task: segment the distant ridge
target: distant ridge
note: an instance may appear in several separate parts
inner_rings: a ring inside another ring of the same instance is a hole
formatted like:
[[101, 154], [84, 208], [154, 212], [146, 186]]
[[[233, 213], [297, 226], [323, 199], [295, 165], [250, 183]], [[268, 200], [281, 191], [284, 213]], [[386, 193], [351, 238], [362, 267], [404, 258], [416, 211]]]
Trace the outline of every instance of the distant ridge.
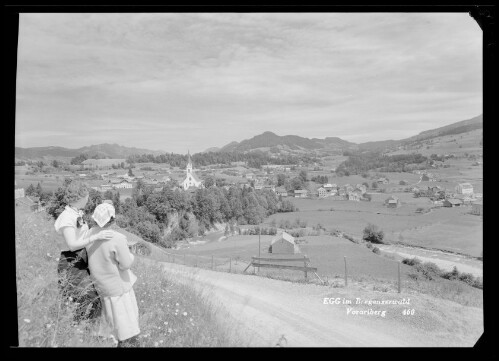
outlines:
[[90, 157], [97, 156], [101, 158], [125, 158], [136, 153], [137, 155], [148, 154], [158, 155], [166, 153], [163, 151], [155, 151], [132, 147], [127, 147], [116, 144], [111, 144], [105, 143], [103, 144], [93, 145], [75, 149], [54, 146], [25, 148], [15, 147], [15, 157], [23, 159], [23, 158], [30, 159], [49, 157], [75, 157], [81, 154], [85, 154]]

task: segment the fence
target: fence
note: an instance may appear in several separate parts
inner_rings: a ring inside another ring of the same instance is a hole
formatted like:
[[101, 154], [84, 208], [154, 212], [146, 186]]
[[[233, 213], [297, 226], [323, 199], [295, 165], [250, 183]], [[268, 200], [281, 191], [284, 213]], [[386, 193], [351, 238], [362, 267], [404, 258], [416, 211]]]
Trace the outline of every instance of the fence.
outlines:
[[[294, 257], [291, 255], [287, 256], [283, 255], [278, 257], [259, 257], [253, 256], [250, 260], [237, 257], [219, 257], [182, 253], [173, 253], [161, 250], [161, 256], [156, 255], [154, 258], [159, 261], [222, 272], [245, 274], [251, 265], [254, 273], [262, 273], [259, 268], [267, 268], [281, 270], [299, 271], [304, 272], [305, 280], [308, 281], [308, 272], [313, 272], [320, 282], [324, 284], [328, 282], [324, 282], [317, 272], [319, 268], [310, 266], [310, 260], [306, 255]], [[401, 281], [401, 270], [400, 262], [394, 261], [394, 266], [393, 273], [396, 278], [396, 285], [398, 293], [401, 293], [402, 284]], [[349, 275], [349, 271], [347, 257], [344, 255], [344, 286], [347, 288], [349, 279], [353, 279]], [[303, 265], [297, 265], [281, 264], [288, 262], [303, 262]], [[325, 277], [329, 277], [329, 275], [321, 274]]]

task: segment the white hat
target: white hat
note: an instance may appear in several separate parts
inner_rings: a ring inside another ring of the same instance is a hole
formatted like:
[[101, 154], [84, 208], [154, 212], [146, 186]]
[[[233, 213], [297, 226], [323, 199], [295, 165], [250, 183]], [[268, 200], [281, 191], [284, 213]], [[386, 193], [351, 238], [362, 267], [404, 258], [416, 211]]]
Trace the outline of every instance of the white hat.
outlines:
[[108, 223], [111, 218], [111, 217], [115, 217], [115, 210], [114, 206], [108, 203], [103, 203], [98, 205], [95, 209], [93, 214], [92, 217], [100, 227], [102, 227]]

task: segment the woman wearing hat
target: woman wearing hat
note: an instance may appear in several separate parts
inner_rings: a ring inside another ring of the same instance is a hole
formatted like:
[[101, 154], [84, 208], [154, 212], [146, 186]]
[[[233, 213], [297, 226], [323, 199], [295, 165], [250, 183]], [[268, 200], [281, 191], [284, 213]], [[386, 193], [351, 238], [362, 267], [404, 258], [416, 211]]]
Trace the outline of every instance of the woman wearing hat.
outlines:
[[[130, 269], [135, 257], [129, 250], [126, 237], [117, 231], [110, 230], [114, 236], [108, 241], [97, 240], [87, 248], [90, 272], [102, 301], [103, 310], [99, 332], [99, 336], [114, 336], [118, 341], [118, 347], [138, 346], [138, 340], [136, 336], [140, 333], [139, 323], [138, 308], [133, 286], [137, 278]], [[112, 204], [102, 203], [96, 207], [92, 217], [98, 225], [89, 230], [91, 234], [97, 234], [110, 228], [115, 218], [115, 210]]]
[[83, 213], [81, 209], [85, 207], [89, 196], [88, 190], [85, 184], [78, 181], [72, 181], [65, 184], [61, 194], [66, 205], [63, 212], [57, 218], [54, 225], [57, 232], [63, 236], [57, 242], [61, 252], [58, 267], [59, 283], [63, 296], [78, 304], [73, 319], [77, 322], [86, 319], [95, 319], [100, 313], [100, 300], [91, 280], [88, 269], [86, 247], [98, 239], [106, 240], [112, 238], [112, 232], [104, 232], [89, 234], [88, 226], [83, 220]]

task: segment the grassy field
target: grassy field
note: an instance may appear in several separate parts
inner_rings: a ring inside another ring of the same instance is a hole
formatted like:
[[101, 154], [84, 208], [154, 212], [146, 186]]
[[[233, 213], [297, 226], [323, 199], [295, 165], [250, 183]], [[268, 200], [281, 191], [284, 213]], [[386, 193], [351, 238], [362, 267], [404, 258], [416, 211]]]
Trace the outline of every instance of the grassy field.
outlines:
[[[28, 213], [17, 207], [15, 216], [16, 246], [17, 309], [18, 321], [19, 347], [113, 347], [114, 343], [109, 339], [100, 339], [90, 334], [95, 327], [84, 321], [78, 327], [71, 323], [71, 304], [66, 305], [59, 297], [56, 273], [58, 252], [54, 239], [58, 236], [53, 229], [53, 221], [44, 213]], [[179, 284], [159, 271], [159, 266], [146, 264], [139, 256], [131, 269], [139, 278], [134, 287], [139, 309], [139, 319], [141, 331], [140, 340], [141, 347], [213, 347], [242, 345], [238, 340], [234, 340], [230, 334], [220, 326], [221, 310], [217, 310], [196, 291], [187, 286]]]
[[364, 227], [369, 223], [375, 224], [385, 232], [385, 239], [390, 242], [400, 241], [414, 245], [448, 250], [467, 254], [479, 257], [483, 249], [483, 222], [482, 217], [469, 214], [470, 207], [444, 208], [435, 208], [428, 213], [420, 214], [414, 213], [417, 208], [431, 206], [425, 198], [416, 199], [407, 194], [397, 194], [402, 201], [413, 202], [404, 204], [398, 208], [390, 209], [382, 206], [380, 201], [366, 202], [336, 201], [328, 199], [319, 200], [301, 199], [292, 199], [301, 211], [295, 212], [274, 214], [265, 221], [268, 225], [273, 219], [279, 224], [281, 220], [288, 220], [293, 223], [297, 218], [307, 222], [307, 226], [312, 227], [319, 223], [328, 230], [337, 229], [358, 238], [362, 237]]

